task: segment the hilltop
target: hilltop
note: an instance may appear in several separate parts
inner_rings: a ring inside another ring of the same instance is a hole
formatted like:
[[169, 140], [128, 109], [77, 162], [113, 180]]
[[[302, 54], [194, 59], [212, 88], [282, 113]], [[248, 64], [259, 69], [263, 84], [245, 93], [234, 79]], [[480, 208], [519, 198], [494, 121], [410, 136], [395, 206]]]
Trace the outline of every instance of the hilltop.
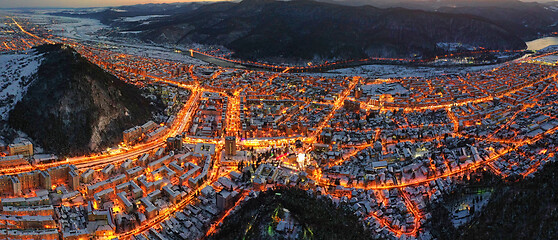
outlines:
[[146, 121], [151, 117], [152, 108], [148, 100], [141, 96], [141, 91], [136, 87], [123, 82], [87, 60], [71, 48], [59, 44], [38, 46], [35, 50], [42, 58], [33, 82], [27, 88], [27, 92], [10, 112], [8, 121], [11, 126], [26, 133], [47, 151], [65, 155], [85, 154], [91, 151], [97, 151], [116, 144], [121, 141], [123, 130]]
[[349, 209], [342, 206], [337, 206], [328, 198], [321, 196], [317, 197], [297, 188], [278, 188], [260, 193], [257, 197], [246, 201], [239, 210], [226, 217], [218, 232], [208, 237], [211, 239], [367, 239], [371, 232], [363, 229], [356, 216]]

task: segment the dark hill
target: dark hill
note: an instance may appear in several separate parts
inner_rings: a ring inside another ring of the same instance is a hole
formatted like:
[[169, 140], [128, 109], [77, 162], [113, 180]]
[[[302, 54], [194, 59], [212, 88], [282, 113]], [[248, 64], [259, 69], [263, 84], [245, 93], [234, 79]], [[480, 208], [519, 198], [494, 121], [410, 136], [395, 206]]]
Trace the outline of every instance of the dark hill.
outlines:
[[448, 7], [440, 8], [438, 11], [455, 14], [465, 14], [472, 15], [488, 19], [525, 40], [528, 41], [550, 33], [558, 31], [558, 12], [549, 9], [543, 5], [535, 3], [521, 3], [520, 7], [505, 7], [507, 6], [493, 7], [480, 6], [474, 7]]
[[121, 141], [123, 130], [130, 127], [147, 121], [151, 116], [151, 108], [149, 102], [140, 95], [140, 90], [136, 87], [125, 83], [90, 62], [70, 48], [60, 45], [44, 45], [36, 48], [38, 52], [44, 54], [44, 59], [38, 71], [38, 79], [28, 88], [28, 92], [10, 113], [9, 122], [12, 126], [26, 133], [48, 151], [56, 152], [65, 155], [71, 155], [87, 153], [105, 148]]
[[[239, 210], [226, 217], [219, 229], [215, 234], [209, 236], [208, 239], [228, 240], [237, 239], [266, 239], [270, 240], [285, 239], [294, 239], [293, 236], [299, 236], [295, 239], [330, 239], [345, 240], [370, 239], [371, 233], [364, 229], [356, 216], [348, 206], [342, 205], [338, 207], [331, 201], [326, 198], [318, 198], [298, 188], [278, 188], [259, 193], [258, 197], [246, 201]], [[275, 231], [279, 219], [286, 219], [285, 211], [296, 221], [297, 226], [291, 234], [287, 234]]]
[[510, 183], [496, 188], [494, 195], [479, 217], [468, 227], [458, 239], [539, 239], [555, 239], [558, 234], [558, 162], [552, 162], [545, 165], [543, 169], [536, 173], [534, 178], [522, 180], [516, 183]]
[[471, 181], [464, 187], [460, 187], [443, 197], [446, 199], [460, 199], [466, 187], [473, 189], [479, 186], [493, 189], [489, 202], [470, 222], [456, 229], [451, 222], [450, 215], [445, 206], [445, 202], [435, 204], [431, 210], [433, 218], [428, 223], [434, 236], [438, 239], [452, 239], [461, 240], [476, 239], [481, 240], [534, 239], [546, 240], [555, 239], [558, 233], [558, 161], [553, 161], [546, 164], [535, 173], [533, 177], [525, 179], [510, 179], [510, 181], [502, 181], [501, 176], [497, 176], [490, 173], [483, 173], [480, 181]]
[[558, 31], [558, 11], [555, 10], [552, 3], [546, 3], [528, 2], [516, 0], [413, 0], [353, 0], [349, 1], [337, 0], [319, 0], [317, 1], [327, 2], [345, 5], [358, 6], [368, 5], [385, 8], [394, 7], [402, 7], [410, 9], [420, 9], [430, 11], [436, 11], [455, 14], [464, 14], [477, 16], [487, 19], [512, 32], [526, 41]]
[[351, 7], [305, 0], [287, 1], [261, 0], [246, 0], [239, 3], [225, 2], [203, 5], [191, 12], [173, 15], [155, 22], [141, 25], [129, 30], [136, 31], [144, 31], [142, 38], [147, 41], [182, 44], [197, 43], [223, 45], [235, 52], [237, 57], [248, 59], [278, 58], [310, 60], [315, 58], [330, 59], [351, 59], [371, 56], [378, 57], [408, 57], [415, 54], [427, 57], [443, 53], [436, 45], [440, 42], [453, 42], [490, 49], [522, 49], [526, 47], [524, 41], [512, 33], [487, 19], [471, 15], [430, 12], [397, 8], [382, 9], [369, 6]]

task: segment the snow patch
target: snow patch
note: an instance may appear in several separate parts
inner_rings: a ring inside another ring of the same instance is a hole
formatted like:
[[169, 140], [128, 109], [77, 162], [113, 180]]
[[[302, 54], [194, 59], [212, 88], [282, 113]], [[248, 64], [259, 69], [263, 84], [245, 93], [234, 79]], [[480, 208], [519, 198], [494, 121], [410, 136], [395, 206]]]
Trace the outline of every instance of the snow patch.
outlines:
[[26, 93], [28, 88], [37, 78], [38, 69], [42, 62], [43, 58], [33, 50], [28, 51], [16, 54], [0, 54], [0, 120], [7, 120], [9, 113], [14, 107], [17, 102], [21, 101], [23, 97]]
[[122, 13], [125, 12], [129, 12], [127, 10], [121, 9], [109, 9], [114, 12], [118, 12]]
[[[93, 19], [83, 18], [79, 18], [61, 17], [55, 16], [57, 17], [48, 17], [51, 19], [55, 19], [58, 21], [56, 23], [45, 25], [48, 29], [53, 31], [57, 35], [69, 38], [87, 40], [92, 40], [96, 39], [95, 33], [101, 30], [109, 28], [109, 26], [102, 24], [99, 20]], [[35, 16], [36, 19], [43, 17], [41, 16]]]
[[503, 65], [501, 64], [496, 64], [494, 65], [470, 66], [457, 66], [439, 67], [421, 66], [399, 65], [368, 65], [332, 70], [326, 73], [310, 73], [306, 75], [329, 77], [340, 76], [359, 76], [367, 78], [380, 78], [384, 79], [391, 78], [420, 77], [432, 77], [450, 74], [464, 74], [472, 72], [476, 72], [490, 70]]
[[118, 33], [122, 34], [139, 34], [143, 32], [141, 31], [123, 31]]
[[171, 15], [147, 15], [145, 16], [125, 17], [119, 19], [119, 21], [124, 22], [136, 22], [145, 21], [154, 18], [158, 18], [167, 17]]

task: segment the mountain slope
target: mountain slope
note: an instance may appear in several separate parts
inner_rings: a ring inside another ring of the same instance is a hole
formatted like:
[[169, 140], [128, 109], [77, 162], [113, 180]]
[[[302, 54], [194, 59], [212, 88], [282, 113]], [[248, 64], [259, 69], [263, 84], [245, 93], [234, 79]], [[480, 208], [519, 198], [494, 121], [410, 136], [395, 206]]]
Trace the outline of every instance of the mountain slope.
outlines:
[[16, 103], [20, 101], [26, 93], [27, 89], [37, 78], [36, 74], [40, 65], [42, 60], [42, 56], [38, 55], [34, 49], [20, 53], [8, 54], [0, 54], [0, 80], [0, 121], [4, 121], [8, 119], [9, 113], [12, 110]]
[[543, 169], [537, 172], [533, 178], [521, 180], [516, 183], [507, 184], [497, 188], [490, 201], [479, 217], [464, 230], [462, 236], [456, 239], [484, 239], [488, 240], [497, 239], [556, 239], [558, 232], [558, 162], [552, 162], [545, 165]]
[[[429, 228], [436, 239], [452, 239], [461, 240], [476, 239], [481, 240], [534, 239], [555, 239], [558, 232], [558, 162], [554, 158], [537, 171], [533, 176], [525, 179], [510, 179], [510, 181], [503, 181], [500, 176], [495, 175], [490, 172], [484, 172], [481, 177], [471, 181], [465, 185], [461, 186], [444, 196], [444, 201], [431, 205], [432, 218], [425, 224], [425, 228]], [[471, 221], [455, 229], [452, 222], [453, 214], [448, 211], [448, 207], [456, 203], [461, 203], [461, 199], [480, 188], [493, 189], [487, 204], [481, 211], [477, 211]]]
[[417, 9], [442, 12], [454, 14], [465, 14], [485, 18], [495, 23], [525, 40], [529, 40], [554, 32], [558, 31], [558, 9], [554, 8], [555, 3], [545, 3], [519, 1], [520, 0], [414, 0], [354, 0], [350, 1], [336, 0], [318, 0], [318, 1], [334, 3], [343, 5], [358, 6], [368, 5], [385, 8], [394, 7], [402, 7], [410, 9]]
[[527, 41], [531, 40], [550, 33], [558, 31], [558, 11], [549, 8], [537, 3], [521, 3], [520, 7], [509, 7], [505, 6], [491, 7], [480, 6], [476, 7], [448, 7], [440, 8], [439, 11], [454, 14], [465, 14], [472, 15], [488, 19], [510, 32], [518, 36]]
[[8, 122], [15, 128], [25, 132], [47, 150], [63, 154], [81, 154], [102, 149], [120, 141], [124, 129], [147, 121], [152, 116], [149, 102], [140, 95], [140, 90], [119, 80], [88, 61], [73, 50], [61, 45], [42, 45], [36, 50], [45, 57], [38, 69], [37, 78], [29, 87], [26, 94], [10, 113]]
[[524, 3], [519, 0], [353, 0], [349, 1], [339, 0], [317, 0], [323, 2], [327, 2], [339, 4], [343, 5], [356, 6], [360, 6], [369, 5], [377, 7], [385, 8], [394, 7], [403, 7], [412, 9], [416, 9], [433, 10], [442, 7], [458, 7], [501, 6], [504, 4], [507, 6], [516, 6]]
[[268, 58], [306, 59], [321, 58], [331, 59], [336, 58], [387, 57], [408, 57], [415, 54], [426, 56], [431, 56], [444, 52], [436, 46], [439, 42], [461, 43], [465, 45], [490, 49], [522, 49], [526, 47], [524, 42], [513, 34], [488, 20], [468, 15], [436, 13], [398, 8], [382, 9], [369, 6], [359, 7], [342, 6], [305, 0], [289, 1], [257, 0], [246, 0], [239, 3], [226, 2], [200, 6], [197, 10], [184, 14], [178, 14], [130, 29], [132, 31], [143, 31], [141, 38], [147, 41], [178, 44], [200, 43], [222, 45], [234, 51], [237, 57], [249, 59]]

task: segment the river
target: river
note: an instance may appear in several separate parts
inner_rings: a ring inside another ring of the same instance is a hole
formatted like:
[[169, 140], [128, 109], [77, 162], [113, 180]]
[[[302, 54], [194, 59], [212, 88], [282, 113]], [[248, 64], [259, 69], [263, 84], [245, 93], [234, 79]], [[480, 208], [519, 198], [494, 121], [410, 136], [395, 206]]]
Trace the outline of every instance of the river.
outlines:
[[558, 37], [546, 37], [542, 38], [536, 39], [535, 40], [527, 42], [526, 43], [528, 47], [528, 50], [540, 50], [549, 46], [554, 45], [558, 45]]

